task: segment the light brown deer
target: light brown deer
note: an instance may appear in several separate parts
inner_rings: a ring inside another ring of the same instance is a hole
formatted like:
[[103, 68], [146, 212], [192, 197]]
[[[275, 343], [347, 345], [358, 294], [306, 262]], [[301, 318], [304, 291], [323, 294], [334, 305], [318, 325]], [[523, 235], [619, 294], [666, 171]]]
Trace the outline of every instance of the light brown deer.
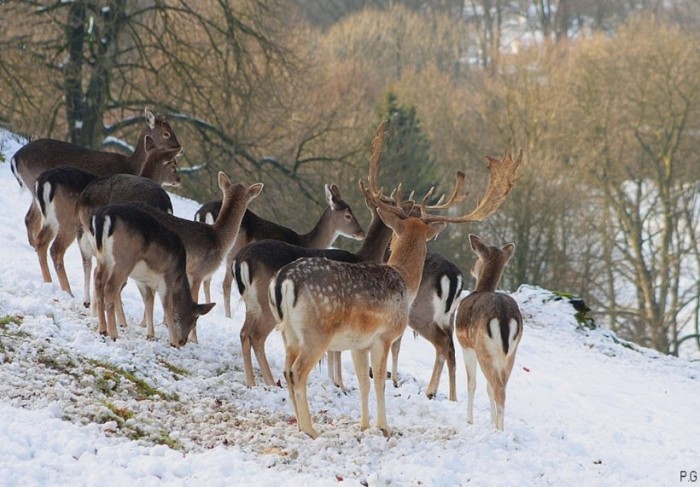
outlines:
[[[102, 178], [70, 166], [56, 168], [42, 173], [36, 181], [35, 196], [36, 204], [41, 210], [41, 224], [35, 238], [35, 247], [38, 257], [44, 282], [52, 282], [47, 260], [47, 249], [51, 243], [50, 253], [61, 288], [73, 296], [63, 262], [65, 253], [78, 234], [80, 226], [75, 207], [80, 199], [83, 206], [89, 205], [92, 209], [119, 201], [140, 201], [172, 213], [172, 207], [168, 195], [160, 186], [165, 185], [178, 186], [180, 182], [175, 159], [181, 149], [157, 150], [150, 136], [146, 136], [147, 156], [138, 176], [122, 174]], [[84, 246], [80, 246], [85, 274], [84, 291], [84, 302], [87, 307], [90, 301], [89, 288], [91, 261], [91, 251], [88, 255]]]
[[495, 291], [504, 269], [514, 251], [514, 244], [510, 243], [501, 248], [485, 245], [476, 235], [469, 235], [470, 243], [477, 259], [470, 272], [476, 279], [476, 289], [461, 301], [455, 318], [456, 336], [463, 350], [468, 384], [468, 395], [467, 418], [469, 424], [473, 423], [473, 401], [476, 384], [476, 366], [478, 362], [487, 380], [487, 387], [491, 409], [491, 421], [496, 428], [503, 431], [504, 427], [504, 413], [507, 383], [514, 364], [517, 347], [523, 334], [523, 321], [518, 305], [512, 297]]
[[[269, 288], [270, 305], [280, 324], [286, 351], [285, 376], [299, 429], [313, 438], [318, 436], [311, 423], [306, 391], [309, 373], [327, 350], [337, 351], [351, 349], [360, 388], [361, 404], [360, 430], [369, 428], [368, 398], [369, 394], [369, 357], [371, 353], [377, 404], [377, 426], [388, 436], [389, 430], [386, 417], [384, 393], [387, 356], [391, 345], [403, 332], [407, 324], [411, 305], [418, 291], [427, 248], [425, 243], [436, 236], [450, 222], [481, 221], [496, 211], [511, 190], [517, 165], [509, 156], [498, 163], [489, 165], [491, 177], [484, 197], [474, 211], [461, 217], [436, 216], [427, 213], [426, 204], [431, 192], [422, 200], [420, 217], [410, 217], [402, 207], [388, 205], [375, 187], [370, 187], [365, 194], [374, 199], [381, 219], [397, 236], [388, 264], [348, 264], [321, 258], [300, 259], [282, 268]], [[370, 172], [377, 170], [370, 165]], [[396, 193], [400, 203], [400, 191]]]
[[[134, 152], [129, 156], [117, 153], [91, 150], [74, 144], [52, 139], [39, 139], [26, 144], [13, 155], [11, 162], [11, 169], [20, 185], [33, 192], [37, 178], [45, 171], [59, 167], [70, 166], [101, 177], [122, 173], [138, 175], [146, 158], [145, 138], [149, 135], [158, 150], [182, 149], [166, 118], [154, 115], [147, 107], [145, 111], [145, 125], [140, 132]], [[33, 200], [25, 219], [30, 246], [35, 247], [35, 239], [40, 227], [40, 210]]]
[[[221, 264], [228, 251], [237, 237], [243, 216], [250, 201], [259, 195], [263, 187], [261, 183], [254, 184], [248, 187], [241, 184], [235, 184], [222, 172], [218, 173], [218, 183], [223, 195], [222, 209], [213, 225], [181, 218], [163, 213], [151, 208], [146, 207], [142, 209], [158, 220], [160, 224], [173, 231], [180, 237], [185, 247], [187, 256], [187, 274], [190, 282], [192, 299], [196, 301], [202, 281], [210, 277]], [[193, 328], [189, 340], [197, 342], [196, 328]], [[149, 312], [149, 306], [147, 301], [146, 306], [147, 317]], [[150, 315], [152, 318], [152, 306], [150, 306]], [[81, 224], [85, 224], [81, 215]]]
[[[223, 285], [224, 304], [226, 317], [231, 318], [231, 306], [230, 302], [233, 277], [230, 271], [234, 260], [242, 248], [254, 242], [266, 239], [271, 239], [302, 247], [313, 248], [327, 248], [331, 246], [339, 235], [359, 240], [364, 238], [365, 234], [354, 215], [351, 207], [343, 200], [339, 188], [334, 184], [324, 186], [328, 206], [312, 229], [307, 234], [300, 234], [291, 229], [260, 217], [248, 209], [244, 215], [239, 233], [226, 258], [226, 269]], [[195, 221], [210, 223], [215, 220], [221, 207], [221, 201], [213, 201], [203, 205], [195, 214]], [[204, 280], [205, 297], [209, 301], [211, 278]]]
[[98, 263], [95, 276], [96, 306], [99, 319], [99, 332], [115, 340], [118, 336], [115, 315], [120, 299], [120, 293], [129, 275], [141, 284], [157, 290], [161, 297], [169, 330], [171, 346], [179, 348], [186, 344], [190, 331], [194, 328], [198, 317], [210, 311], [214, 304], [196, 304], [191, 298], [189, 282], [187, 278], [185, 249], [179, 237], [150, 215], [140, 210], [146, 205], [131, 204], [109, 205], [98, 209], [91, 219], [90, 233], [94, 241]]

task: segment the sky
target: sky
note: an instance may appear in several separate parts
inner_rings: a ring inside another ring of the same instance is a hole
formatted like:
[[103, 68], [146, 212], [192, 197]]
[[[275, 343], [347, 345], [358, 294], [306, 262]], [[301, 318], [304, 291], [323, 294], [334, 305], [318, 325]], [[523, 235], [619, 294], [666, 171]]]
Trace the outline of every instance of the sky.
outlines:
[[[437, 397], [430, 401], [425, 394], [434, 361], [434, 347], [407, 329], [399, 358], [399, 388], [387, 383], [387, 416], [393, 434], [386, 439], [376, 427], [359, 431], [359, 394], [349, 353], [343, 354], [344, 379], [349, 391], [344, 396], [328, 379], [325, 363], [314, 369], [309, 380], [309, 402], [318, 440], [298, 432], [283, 379], [284, 348], [277, 330], [267, 340], [268, 359], [279, 387], [246, 387], [239, 336], [245, 309], [237, 294], [233, 298], [233, 319], [227, 319], [220, 305], [198, 321], [199, 342], [177, 350], [169, 346], [165, 326], [156, 327], [156, 341], [145, 340], [145, 330], [137, 325], [143, 311], [140, 296], [132, 282], [122, 291], [129, 326], [120, 330], [120, 339], [113, 343], [98, 336], [96, 320], [82, 304], [82, 269], [76, 244], [66, 253], [66, 268], [75, 297], [62, 293], [56, 281], [43, 284], [36, 254], [28, 244], [23, 219], [32, 197], [20, 190], [9, 168], [10, 157], [24, 142], [0, 130], [0, 148], [7, 162], [0, 164], [0, 297], [0, 364], [0, 486], [200, 486], [236, 485], [373, 486], [534, 485], [639, 486], [683, 485], [700, 472], [700, 362], [671, 357], [627, 343], [605, 329], [579, 329], [572, 304], [543, 289], [526, 285], [512, 292], [524, 315], [524, 331], [507, 391], [504, 433], [492, 428], [484, 376], [478, 375], [473, 426], [466, 423], [466, 381], [461, 351], [457, 343], [457, 403], [447, 400], [447, 372], [443, 375]], [[176, 215], [191, 219], [199, 204], [172, 195]], [[221, 303], [222, 268], [212, 280], [213, 301]], [[373, 390], [369, 398], [372, 426], [376, 417]], [[252, 205], [264, 205], [266, 188]], [[471, 289], [474, 281], [468, 277], [465, 288]]]

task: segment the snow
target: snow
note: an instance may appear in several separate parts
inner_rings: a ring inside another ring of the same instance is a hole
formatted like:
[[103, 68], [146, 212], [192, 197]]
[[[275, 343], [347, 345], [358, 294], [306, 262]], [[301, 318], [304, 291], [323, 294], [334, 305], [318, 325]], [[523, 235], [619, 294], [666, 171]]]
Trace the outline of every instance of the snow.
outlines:
[[[526, 326], [508, 388], [504, 433], [491, 427], [484, 376], [478, 377], [473, 426], [466, 423], [466, 378], [458, 344], [458, 403], [448, 401], [446, 371], [436, 400], [424, 396], [435, 356], [431, 345], [407, 331], [399, 358], [400, 388], [387, 384], [387, 415], [393, 434], [387, 439], [375, 428], [359, 432], [359, 397], [349, 354], [342, 354], [348, 395], [342, 395], [328, 380], [324, 364], [314, 370], [309, 381], [310, 406], [319, 438], [314, 441], [297, 431], [285, 387], [246, 387], [239, 338], [244, 312], [243, 303], [234, 304], [234, 319], [225, 319], [221, 305], [199, 320], [199, 342], [177, 350], [168, 346], [165, 326], [156, 328], [157, 341], [145, 341], [145, 330], [134, 324], [121, 330], [118, 342], [105, 341], [97, 335], [95, 319], [82, 306], [82, 271], [77, 245], [66, 253], [66, 265], [75, 299], [60, 291], [57, 283], [42, 283], [37, 258], [27, 242], [23, 218], [30, 201], [29, 193], [20, 191], [7, 162], [0, 163], [0, 208], [0, 317], [15, 317], [0, 325], [0, 485], [207, 486], [230, 484], [330, 486], [335, 485], [673, 485], [679, 483], [681, 472], [700, 471], [700, 363], [662, 355], [621, 341], [608, 331], [578, 328], [571, 305], [543, 289], [526, 286], [512, 294], [522, 308]], [[284, 350], [279, 333], [273, 332], [267, 344], [271, 369], [283, 385]], [[122, 293], [129, 323], [139, 322], [142, 307], [137, 289], [130, 283]], [[191, 219], [199, 204], [173, 196], [175, 214]], [[0, 132], [0, 147], [8, 162], [22, 142]], [[220, 269], [212, 289], [215, 302], [222, 302], [220, 289], [223, 273]], [[374, 415], [373, 392], [369, 402]]]

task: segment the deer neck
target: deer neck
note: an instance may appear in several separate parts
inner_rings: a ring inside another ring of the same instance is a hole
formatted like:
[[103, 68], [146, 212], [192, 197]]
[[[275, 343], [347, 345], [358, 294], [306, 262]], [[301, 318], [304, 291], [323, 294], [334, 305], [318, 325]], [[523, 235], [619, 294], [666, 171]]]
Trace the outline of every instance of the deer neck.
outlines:
[[227, 193], [224, 198], [222, 204], [221, 209], [212, 227], [221, 248], [228, 250], [233, 244], [239, 232], [243, 217], [247, 208], [246, 202], [242, 196], [237, 197]]
[[137, 144], [135, 148], [133, 153], [129, 157], [129, 161], [133, 169], [133, 174], [139, 174], [143, 168], [144, 163], [145, 164], [147, 153], [145, 147], [145, 137], [146, 133], [144, 129], [142, 129], [139, 134]]
[[356, 255], [361, 262], [382, 262], [388, 245], [394, 232], [390, 228], [386, 226], [376, 213], [374, 213], [372, 221], [361, 246]]
[[391, 255], [387, 264], [397, 270], [401, 275], [406, 285], [409, 296], [409, 302], [412, 303], [418, 291], [421, 280], [425, 259], [427, 252], [427, 246], [424, 240], [411, 235], [404, 235], [397, 238], [392, 248]]
[[304, 246], [310, 248], [327, 248], [331, 246], [337, 237], [337, 233], [336, 229], [332, 227], [331, 221], [332, 217], [331, 210], [328, 206], [316, 224], [311, 231], [299, 236]]
[[495, 265], [493, 266], [488, 266], [483, 268], [477, 281], [474, 292], [495, 292], [502, 275], [503, 267], [499, 267]]

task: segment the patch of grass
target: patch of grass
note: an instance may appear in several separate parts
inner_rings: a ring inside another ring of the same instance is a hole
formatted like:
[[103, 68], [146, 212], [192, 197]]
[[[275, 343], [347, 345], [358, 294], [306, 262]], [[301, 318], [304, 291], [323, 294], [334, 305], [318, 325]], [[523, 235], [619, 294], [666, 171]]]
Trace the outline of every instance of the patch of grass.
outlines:
[[192, 374], [189, 371], [183, 368], [177, 366], [161, 358], [159, 361], [163, 366], [176, 376], [188, 376]]
[[553, 291], [553, 294], [559, 299], [567, 299], [569, 302], [576, 311], [575, 317], [579, 328], [596, 329], [597, 325], [594, 320], [589, 314], [592, 310], [586, 305], [583, 299], [568, 292], [557, 291]]
[[20, 325], [23, 321], [23, 317], [16, 315], [5, 315], [0, 317], [0, 328], [5, 329], [11, 324]]
[[168, 432], [164, 430], [160, 430], [157, 435], [152, 440], [157, 444], [165, 445], [172, 449], [177, 450], [183, 451], [184, 447], [181, 442], [171, 437]]
[[[88, 360], [95, 367], [100, 367], [105, 370], [102, 377], [106, 379], [106, 386], [110, 386], [112, 380], [115, 383], [113, 387], [107, 387], [110, 391], [122, 385], [122, 379], [126, 379], [133, 384], [137, 395], [136, 400], [142, 400], [157, 397], [167, 400], [179, 401], [179, 397], [175, 394], [166, 393], [155, 388], [142, 379], [138, 378], [134, 374], [112, 364], [96, 360]], [[97, 377], [98, 383], [100, 382], [100, 377]]]
[[134, 412], [129, 409], [130, 408], [124, 407], [119, 407], [113, 403], [105, 401], [103, 403], [112, 413], [116, 417], [120, 419], [119, 423], [120, 425], [125, 421], [132, 418], [134, 416]]

